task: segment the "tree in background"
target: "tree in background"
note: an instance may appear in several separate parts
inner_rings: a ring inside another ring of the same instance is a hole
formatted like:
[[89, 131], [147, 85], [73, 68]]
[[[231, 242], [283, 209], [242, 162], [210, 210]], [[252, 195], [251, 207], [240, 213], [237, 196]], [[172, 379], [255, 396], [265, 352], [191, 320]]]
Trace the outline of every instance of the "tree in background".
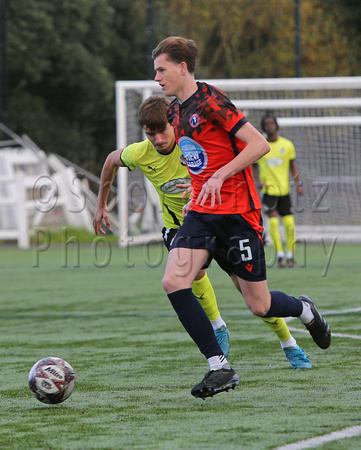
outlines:
[[[221, 2], [214, 0], [183, 1], [169, 0], [169, 7], [172, 19], [183, 35], [196, 41], [200, 50], [201, 57], [197, 76], [211, 78], [246, 78], [291, 77], [295, 76], [294, 52], [294, 2], [289, 0], [270, 0], [266, 2], [261, 0], [225, 0]], [[360, 62], [356, 52], [354, 39], [347, 32], [346, 24], [342, 22], [342, 7], [334, 2], [332, 9], [328, 2], [313, 0], [301, 0], [300, 5], [301, 18], [302, 76], [341, 76], [358, 75], [360, 71]], [[360, 12], [361, 6], [357, 6]]]
[[[115, 148], [115, 110], [114, 85], [116, 80], [147, 79], [147, 0], [6, 0], [9, 127], [19, 134], [27, 134], [47, 153], [56, 152], [98, 175], [106, 155]], [[294, 2], [289, 0], [197, 0], [153, 0], [153, 35], [154, 47], [164, 37], [177, 34], [195, 39], [201, 53], [197, 78], [239, 78], [294, 77]], [[360, 74], [361, 37], [360, 32], [361, 2], [354, 0], [335, 1], [301, 0], [302, 76], [340, 76]]]
[[45, 151], [58, 153], [90, 170], [95, 169], [96, 161], [115, 147], [115, 126], [114, 85], [117, 78], [144, 78], [146, 66], [144, 62], [145, 44], [145, 35], [139, 34], [139, 17], [136, 1], [94, 0], [12, 0], [8, 3], [7, 18], [7, 41], [10, 126], [14, 131], [27, 134]]

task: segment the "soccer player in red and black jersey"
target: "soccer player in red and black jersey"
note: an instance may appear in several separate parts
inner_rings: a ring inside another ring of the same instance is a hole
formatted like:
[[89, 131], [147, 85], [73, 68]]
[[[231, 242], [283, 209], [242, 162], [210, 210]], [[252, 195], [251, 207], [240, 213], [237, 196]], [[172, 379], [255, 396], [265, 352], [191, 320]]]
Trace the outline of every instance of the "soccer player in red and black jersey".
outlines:
[[191, 290], [193, 280], [203, 265], [217, 252], [224, 252], [232, 268], [233, 280], [243, 295], [246, 303], [252, 313], [263, 318], [297, 316], [309, 331], [313, 339], [320, 348], [329, 348], [331, 337], [329, 326], [308, 296], [302, 295], [296, 298], [279, 291], [269, 291], [266, 279], [266, 268], [262, 237], [261, 205], [252, 176], [251, 165], [269, 151], [269, 145], [262, 135], [247, 121], [245, 117], [220, 90], [213, 86], [196, 81], [194, 75], [198, 54], [194, 41], [180, 37], [174, 36], [162, 41], [153, 52], [155, 76], [165, 95], [177, 97], [169, 107], [169, 121], [173, 125], [177, 142], [181, 150], [192, 180], [193, 196], [190, 209], [172, 244], [162, 284], [181, 322], [208, 361], [210, 370], [199, 384], [192, 389], [192, 396], [204, 398], [234, 387], [239, 384], [239, 378], [224, 356], [215, 338], [210, 322]]

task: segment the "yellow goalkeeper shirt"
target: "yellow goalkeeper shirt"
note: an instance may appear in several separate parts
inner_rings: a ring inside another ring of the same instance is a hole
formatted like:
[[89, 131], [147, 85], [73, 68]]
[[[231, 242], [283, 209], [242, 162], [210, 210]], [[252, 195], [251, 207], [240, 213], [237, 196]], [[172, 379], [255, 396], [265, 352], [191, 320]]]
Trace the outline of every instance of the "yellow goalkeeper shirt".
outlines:
[[183, 223], [182, 208], [188, 201], [188, 198], [182, 200], [181, 196], [184, 189], [177, 188], [175, 184], [190, 183], [190, 177], [186, 166], [181, 163], [181, 159], [179, 158], [182, 154], [177, 144], [169, 155], [163, 155], [157, 152], [157, 151], [148, 139], [141, 142], [132, 144], [124, 149], [121, 155], [122, 162], [131, 170], [139, 168], [152, 184], [155, 188], [159, 196], [161, 205], [164, 224], [165, 228], [177, 228]]
[[289, 173], [290, 169], [290, 162], [296, 158], [296, 154], [294, 144], [289, 140], [279, 136], [275, 142], [268, 142], [270, 146], [271, 150], [259, 160], [257, 162], [259, 169], [259, 174], [260, 180], [264, 185], [262, 191], [270, 195], [277, 196], [284, 196], [290, 193]]

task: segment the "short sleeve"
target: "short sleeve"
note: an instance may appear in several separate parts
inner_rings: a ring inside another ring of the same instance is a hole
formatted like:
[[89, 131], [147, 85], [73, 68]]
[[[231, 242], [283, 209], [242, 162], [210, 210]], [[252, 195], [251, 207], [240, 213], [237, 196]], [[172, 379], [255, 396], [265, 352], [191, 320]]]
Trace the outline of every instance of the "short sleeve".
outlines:
[[133, 152], [135, 143], [131, 145], [127, 146], [122, 152], [120, 157], [122, 161], [130, 170], [135, 170], [133, 169], [137, 168], [137, 164], [134, 158], [134, 152]]

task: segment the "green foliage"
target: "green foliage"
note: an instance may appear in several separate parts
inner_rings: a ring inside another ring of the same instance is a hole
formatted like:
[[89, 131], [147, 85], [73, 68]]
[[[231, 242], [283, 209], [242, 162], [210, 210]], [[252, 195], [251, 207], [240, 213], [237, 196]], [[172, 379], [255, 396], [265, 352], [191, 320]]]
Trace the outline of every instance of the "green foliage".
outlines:
[[[314, 296], [321, 311], [325, 313], [334, 334], [330, 348], [324, 351], [316, 347], [298, 320], [292, 321], [293, 335], [311, 358], [313, 370], [292, 371], [275, 337], [261, 320], [252, 316], [227, 276], [215, 265], [208, 270], [218, 298], [220, 310], [230, 329], [231, 343], [230, 361], [240, 376], [241, 384], [238, 389], [203, 401], [190, 396], [190, 388], [202, 378], [208, 367], [206, 362], [181, 326], [160, 284], [166, 260], [153, 267], [146, 255], [158, 253], [163, 247], [114, 249], [110, 264], [103, 268], [94, 267], [91, 247], [80, 247], [80, 267], [62, 267], [64, 247], [52, 246], [39, 254], [39, 265], [33, 265], [38, 248], [25, 251], [12, 248], [2, 248], [0, 264], [2, 274], [0, 347], [1, 367], [0, 392], [2, 404], [0, 412], [0, 448], [55, 449], [135, 448], [158, 449], [269, 449], [326, 434], [360, 424], [356, 412], [361, 408], [360, 344], [350, 335], [359, 335], [359, 264], [360, 246], [336, 246], [327, 276], [323, 276], [325, 265], [325, 249], [321, 244], [307, 246], [304, 259], [298, 254], [299, 268], [281, 270], [272, 264], [272, 253], [267, 249], [270, 288], [297, 294], [302, 292]], [[77, 382], [74, 393], [66, 402], [58, 405], [44, 405], [33, 398], [27, 386], [27, 376], [33, 364], [44, 356], [59, 356], [67, 360], [76, 370]], [[360, 436], [324, 444], [329, 449], [359, 449]]]
[[[189, 0], [181, 2], [170, 0], [170, 8], [173, 13], [173, 22], [180, 29], [179, 33], [195, 40], [199, 46], [201, 59], [197, 73], [201, 78], [248, 78], [289, 77], [295, 76], [295, 63], [294, 2], [287, 0], [271, 0], [267, 2], [256, 0], [223, 0], [221, 8], [219, 0], [201, 0], [195, 4]], [[355, 42], [353, 30], [346, 27], [346, 8], [334, 4], [330, 9], [329, 2], [309, 0], [300, 1], [302, 76], [339, 76], [360, 75], [360, 62], [357, 56], [360, 52], [360, 41]], [[190, 14], [198, 18], [193, 21], [189, 20]], [[354, 8], [360, 12], [361, 7], [359, 5]]]
[[[9, 126], [20, 135], [27, 134], [46, 152], [59, 154], [92, 172], [98, 174], [107, 154], [116, 147], [114, 85], [116, 80], [147, 79], [147, 45], [148, 41], [147, 16], [148, 0], [6, 0], [7, 63]], [[201, 0], [197, 1], [153, 0], [153, 47], [166, 36], [178, 34], [195, 39], [200, 51], [200, 63], [196, 74], [200, 78], [237, 78], [294, 77], [294, 2], [287, 0], [270, 0], [266, 2], [259, 0]], [[304, 0], [300, 3], [302, 76], [336, 76], [359, 75], [361, 62], [359, 57], [361, 44], [360, 22], [361, 7], [359, 2], [352, 0], [342, 2]]]
[[137, 2], [117, 2], [109, 0], [54, 0], [50, 2], [46, 0], [13, 0], [8, 4], [7, 18], [8, 40], [8, 72], [10, 99], [10, 127], [20, 134], [28, 134], [44, 151], [57, 153], [90, 170], [99, 171], [95, 161], [105, 159], [105, 155], [115, 148], [115, 115], [114, 84], [117, 79], [144, 77], [145, 71], [138, 61], [144, 61], [144, 33], [137, 33], [138, 39], [130, 39], [139, 28], [139, 21], [135, 20]]

